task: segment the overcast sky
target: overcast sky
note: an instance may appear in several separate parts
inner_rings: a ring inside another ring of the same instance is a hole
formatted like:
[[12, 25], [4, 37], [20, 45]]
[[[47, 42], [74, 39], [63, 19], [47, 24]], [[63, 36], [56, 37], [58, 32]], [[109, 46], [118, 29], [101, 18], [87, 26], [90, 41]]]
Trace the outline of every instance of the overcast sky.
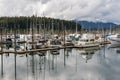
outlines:
[[39, 16], [43, 16], [43, 15], [48, 17], [52, 17], [56, 18], [72, 20], [71, 19], [83, 20], [92, 21], [101, 21], [110, 22], [119, 23], [120, 25], [120, 10], [119, 12], [120, 7], [119, 2], [120, 4], [120, 0], [0, 0], [0, 16], [30, 16], [34, 14], [37, 14]]

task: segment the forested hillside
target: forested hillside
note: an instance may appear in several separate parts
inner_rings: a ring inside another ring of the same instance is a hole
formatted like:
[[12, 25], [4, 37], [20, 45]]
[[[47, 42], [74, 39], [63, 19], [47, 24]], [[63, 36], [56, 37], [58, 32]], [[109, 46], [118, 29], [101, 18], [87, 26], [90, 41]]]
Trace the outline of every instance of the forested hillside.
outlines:
[[[0, 27], [5, 30], [6, 29], [10, 31], [11, 30], [20, 30], [18, 31], [29, 30], [31, 28], [38, 30], [42, 29], [43, 30], [50, 30], [52, 29], [60, 31], [64, 30], [68, 30], [75, 31], [76, 27], [76, 22], [64, 20], [57, 19], [44, 17], [38, 17], [34, 16], [26, 17], [22, 16], [20, 17], [1, 17], [0, 20]], [[78, 28], [79, 31], [81, 29], [81, 25], [79, 24], [77, 24]]]

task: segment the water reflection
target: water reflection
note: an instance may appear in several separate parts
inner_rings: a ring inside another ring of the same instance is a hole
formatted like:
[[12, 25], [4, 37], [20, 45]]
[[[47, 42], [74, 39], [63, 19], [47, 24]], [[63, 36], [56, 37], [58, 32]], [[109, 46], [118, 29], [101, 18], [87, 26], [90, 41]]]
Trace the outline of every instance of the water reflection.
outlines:
[[1, 77], [3, 77], [3, 54], [1, 54]]
[[86, 48], [81, 50], [81, 49], [78, 51], [82, 57], [84, 59], [85, 59], [86, 64], [88, 60], [92, 59], [93, 54], [94, 56], [95, 51], [99, 50], [101, 48], [97, 47], [94, 47], [90, 48]]
[[14, 57], [14, 62], [15, 66], [14, 64], [15, 70], [15, 80], [17, 80], [17, 75], [16, 64], [16, 56], [17, 54], [15, 52]]
[[118, 44], [119, 45], [115, 44], [116, 45], [111, 44], [109, 46], [108, 44], [108, 49], [111, 49], [117, 51], [115, 52], [119, 54], [120, 52], [120, 45]]
[[108, 49], [112, 48], [116, 48], [120, 47], [119, 43], [118, 45], [116, 44], [109, 44], [108, 47]]
[[84, 58], [86, 60], [86, 64], [88, 60], [91, 59], [94, 53], [95, 52], [86, 52], [84, 53], [85, 52], [81, 53], [83, 59]]
[[116, 49], [116, 53], [120, 54], [120, 47]]
[[[120, 56], [116, 54], [119, 48], [107, 48], [110, 46], [106, 46], [101, 48], [96, 48], [78, 49], [70, 49], [72, 48], [58, 50], [48, 51], [35, 52], [23, 54], [11, 54], [10, 52], [9, 56], [5, 56], [9, 54], [1, 54], [0, 64], [1, 66], [0, 71], [1, 73], [0, 80], [90, 80], [119, 80], [120, 68], [119, 70], [120, 62]], [[103, 56], [105, 53], [105, 59], [104, 56]], [[87, 65], [86, 63], [87, 61]]]
[[65, 49], [66, 55], [64, 55], [68, 57], [67, 58], [69, 57], [70, 53], [72, 53], [72, 48], [67, 48]]

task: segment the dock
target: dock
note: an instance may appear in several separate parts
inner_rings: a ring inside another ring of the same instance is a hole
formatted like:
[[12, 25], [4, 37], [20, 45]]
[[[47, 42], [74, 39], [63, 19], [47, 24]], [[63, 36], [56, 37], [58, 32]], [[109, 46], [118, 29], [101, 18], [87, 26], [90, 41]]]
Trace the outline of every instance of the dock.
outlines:
[[37, 49], [25, 50], [15, 50], [17, 51], [13, 50], [6, 50], [0, 51], [0, 54], [6, 53], [10, 53], [23, 54], [33, 52], [38, 52], [43, 51], [56, 50], [64, 49], [69, 48], [77, 48], [81, 49], [95, 47], [101, 47], [99, 46], [92, 46], [94, 45], [90, 46], [86, 46], [88, 45], [82, 46], [83, 45], [79, 46], [62, 46], [57, 48], [53, 48], [49, 47]]

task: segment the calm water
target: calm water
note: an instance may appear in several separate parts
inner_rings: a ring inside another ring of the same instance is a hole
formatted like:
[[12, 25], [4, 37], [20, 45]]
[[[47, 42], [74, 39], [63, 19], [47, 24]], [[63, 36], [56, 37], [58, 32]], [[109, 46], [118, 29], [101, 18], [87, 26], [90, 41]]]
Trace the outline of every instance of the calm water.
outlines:
[[38, 53], [34, 55], [33, 55], [29, 53], [20, 55], [18, 53], [17, 55], [13, 54], [1, 54], [0, 57], [0, 80], [119, 80], [120, 78], [120, 48], [109, 48], [109, 47], [107, 44], [106, 46], [99, 49], [93, 48], [96, 50], [90, 49], [83, 50], [77, 49], [72, 49], [60, 50], [60, 54], [56, 55], [51, 54], [50, 51], [45, 52], [47, 53], [45, 57], [43, 56], [39, 56]]

